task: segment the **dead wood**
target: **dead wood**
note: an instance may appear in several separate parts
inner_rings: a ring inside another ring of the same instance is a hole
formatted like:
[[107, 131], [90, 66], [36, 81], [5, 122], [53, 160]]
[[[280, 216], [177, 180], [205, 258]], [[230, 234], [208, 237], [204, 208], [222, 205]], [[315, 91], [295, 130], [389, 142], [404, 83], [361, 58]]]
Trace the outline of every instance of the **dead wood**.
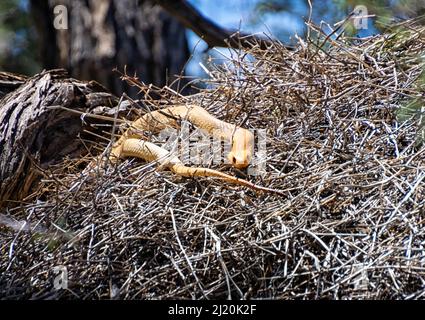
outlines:
[[79, 137], [84, 125], [78, 114], [57, 107], [63, 107], [84, 112], [89, 112], [99, 106], [112, 107], [117, 103], [117, 98], [109, 93], [99, 85], [94, 82], [83, 82], [69, 78], [65, 70], [53, 70], [40, 73], [29, 79], [6, 73], [0, 73], [0, 93], [3, 97], [0, 102], [0, 205], [4, 202], [23, 199], [33, 188], [39, 177], [37, 167], [44, 168], [61, 160], [66, 156], [77, 157], [86, 150]]

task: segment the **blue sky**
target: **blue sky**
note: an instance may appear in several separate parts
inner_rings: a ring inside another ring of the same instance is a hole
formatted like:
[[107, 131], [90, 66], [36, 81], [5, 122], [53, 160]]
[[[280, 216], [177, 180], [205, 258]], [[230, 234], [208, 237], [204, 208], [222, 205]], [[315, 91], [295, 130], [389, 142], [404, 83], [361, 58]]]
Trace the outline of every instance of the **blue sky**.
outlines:
[[[212, 1], [200, 0], [188, 0], [193, 5], [204, 15], [217, 23], [221, 26], [226, 28], [239, 29], [242, 31], [250, 33], [264, 33], [270, 34], [284, 41], [289, 41], [289, 35], [297, 33], [302, 34], [304, 26], [302, 15], [306, 9], [302, 1], [295, 1], [297, 4], [295, 10], [297, 14], [282, 13], [276, 14], [268, 14], [260, 17], [256, 12], [255, 7], [259, 0], [216, 0]], [[207, 46], [196, 34], [189, 30], [187, 32], [190, 49], [194, 51], [194, 56], [188, 65], [186, 70], [188, 75], [201, 76], [205, 76], [199, 65]]]
[[[287, 12], [272, 13], [259, 15], [255, 8], [259, 0], [187, 0], [193, 5], [204, 15], [217, 23], [222, 27], [236, 29], [250, 33], [260, 33], [264, 32], [286, 43], [290, 42], [290, 38], [295, 34], [303, 35], [305, 26], [304, 22], [307, 18], [309, 10], [305, 1], [296, 0], [288, 1], [291, 5], [291, 13]], [[194, 56], [187, 66], [186, 72], [188, 76], [207, 77], [198, 64], [206, 56], [205, 52], [207, 45], [195, 34], [189, 30], [187, 32], [190, 49], [194, 52]], [[320, 6], [324, 14], [320, 19], [332, 24], [344, 18], [350, 12], [339, 12], [333, 0], [322, 0], [319, 2], [313, 2], [314, 7]], [[360, 30], [359, 35], [366, 36], [376, 32], [370, 22], [369, 30]], [[228, 49], [218, 49], [226, 53]]]

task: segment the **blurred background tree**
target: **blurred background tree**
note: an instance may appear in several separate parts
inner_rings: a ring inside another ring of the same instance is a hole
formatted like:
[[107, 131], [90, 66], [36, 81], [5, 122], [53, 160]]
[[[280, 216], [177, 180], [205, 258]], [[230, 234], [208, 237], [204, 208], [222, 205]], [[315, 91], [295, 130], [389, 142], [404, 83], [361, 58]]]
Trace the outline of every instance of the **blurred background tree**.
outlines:
[[24, 74], [33, 74], [39, 71], [41, 67], [37, 55], [33, 53], [36, 51], [35, 30], [32, 26], [29, 17], [28, 2], [20, 0], [0, 0], [0, 71], [6, 71]]
[[[151, 1], [147, 0], [94, 0], [90, 1], [78, 0], [1, 0], [0, 5], [0, 70], [27, 75], [32, 75], [44, 69], [63, 68], [67, 69], [73, 77], [83, 80], [96, 80], [118, 95], [125, 91], [133, 97], [138, 91], [127, 86], [112, 70], [116, 68], [120, 71], [126, 70], [130, 75], [136, 74], [142, 81], [160, 86], [171, 83], [181, 73], [190, 55], [188, 47], [185, 29], [180, 23]], [[69, 26], [68, 30], [59, 30], [54, 27], [54, 7], [61, 4], [67, 8]]]
[[[37, 42], [40, 54], [40, 61], [43, 68], [50, 69], [60, 67], [67, 69], [73, 77], [83, 80], [96, 80], [118, 95], [124, 91], [131, 96], [137, 96], [137, 89], [128, 87], [112, 70], [116, 68], [121, 72], [125, 71], [130, 75], [136, 74], [142, 81], [160, 86], [172, 83], [177, 75], [181, 73], [189, 57], [189, 51], [184, 27], [174, 18], [168, 14], [152, 1], [146, 0], [94, 0], [90, 1], [82, 0], [30, 0], [29, 8], [38, 34]], [[56, 29], [54, 25], [55, 18], [59, 15], [54, 15], [54, 10], [57, 5], [62, 5], [66, 7], [69, 26], [67, 29]]]

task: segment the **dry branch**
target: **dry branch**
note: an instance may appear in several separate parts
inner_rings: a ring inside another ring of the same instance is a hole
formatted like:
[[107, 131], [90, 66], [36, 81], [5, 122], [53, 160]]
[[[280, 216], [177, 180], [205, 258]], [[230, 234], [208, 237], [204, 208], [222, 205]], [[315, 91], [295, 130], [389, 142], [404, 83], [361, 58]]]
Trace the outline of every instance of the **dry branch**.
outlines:
[[[164, 0], [154, 0], [157, 3], [171, 15], [178, 19], [185, 27], [190, 29], [194, 32], [207, 43], [209, 47], [228, 47], [237, 49], [239, 48], [250, 49], [254, 46], [258, 45], [262, 50], [278, 43], [277, 40], [241, 32], [237, 30], [230, 30], [221, 27], [213, 21], [204, 16], [188, 2], [184, 0], [176, 0], [172, 1]], [[287, 49], [292, 49], [289, 45]]]

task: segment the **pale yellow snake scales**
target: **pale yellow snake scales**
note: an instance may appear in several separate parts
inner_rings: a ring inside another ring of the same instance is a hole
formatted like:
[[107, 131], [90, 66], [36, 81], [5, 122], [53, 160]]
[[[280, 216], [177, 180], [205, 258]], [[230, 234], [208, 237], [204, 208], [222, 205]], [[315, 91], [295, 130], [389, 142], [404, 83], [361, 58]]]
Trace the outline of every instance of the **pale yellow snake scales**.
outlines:
[[189, 167], [184, 165], [178, 157], [174, 156], [167, 150], [152, 143], [143, 140], [141, 132], [144, 130], [154, 132], [158, 132], [168, 127], [179, 128], [179, 120], [186, 120], [210, 134], [231, 143], [231, 150], [227, 156], [232, 165], [238, 168], [244, 168], [248, 166], [252, 158], [254, 147], [254, 135], [248, 130], [222, 121], [214, 117], [201, 107], [192, 105], [186, 106], [181, 105], [167, 108], [148, 113], [132, 123], [130, 128], [113, 144], [110, 156], [110, 160], [114, 162], [118, 159], [131, 156], [141, 158], [149, 162], [155, 161], [159, 163], [161, 167], [170, 169], [173, 172], [182, 176], [191, 177], [199, 176], [206, 177], [214, 177], [222, 179], [228, 182], [248, 187], [257, 191], [262, 191], [282, 194], [280, 191], [256, 185], [250, 182], [209, 168]]

